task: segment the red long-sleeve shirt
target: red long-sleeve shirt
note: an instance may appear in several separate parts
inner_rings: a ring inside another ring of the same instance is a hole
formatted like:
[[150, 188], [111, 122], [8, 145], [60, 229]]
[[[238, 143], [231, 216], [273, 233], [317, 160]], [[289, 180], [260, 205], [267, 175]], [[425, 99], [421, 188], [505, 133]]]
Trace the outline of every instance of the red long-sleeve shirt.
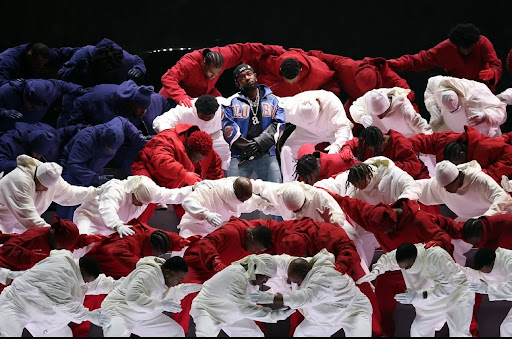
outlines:
[[[413, 55], [404, 55], [396, 59], [389, 60], [390, 66], [396, 71], [423, 71], [437, 67], [443, 68], [449, 76], [484, 82], [494, 92], [496, 83], [500, 80], [502, 73], [502, 62], [498, 57], [491, 42], [485, 36], [481, 35], [479, 39], [475, 44], [473, 51], [468, 56], [464, 56], [458, 51], [457, 46], [447, 39], [430, 49], [421, 51]], [[494, 73], [494, 79], [486, 82], [479, 79], [479, 72], [489, 67]]]
[[476, 160], [485, 172], [493, 178], [496, 182], [501, 183], [501, 176], [504, 175], [508, 177], [512, 177], [512, 145], [507, 144], [500, 138], [491, 138], [481, 133], [475, 129], [469, 126], [465, 126], [465, 132], [461, 133], [456, 133], [449, 131], [430, 134], [432, 135], [419, 134], [409, 139], [415, 151], [427, 154], [435, 154], [437, 163], [444, 160], [444, 147], [451, 142], [464, 142], [467, 146], [467, 161]]
[[264, 45], [260, 43], [239, 43], [227, 45], [222, 47], [214, 47], [210, 50], [221, 53], [224, 59], [224, 63], [220, 73], [215, 78], [210, 80], [205, 77], [203, 70], [204, 62], [202, 53], [203, 49], [194, 51], [185, 55], [170, 69], [162, 76], [161, 81], [163, 86], [159, 93], [166, 98], [170, 98], [178, 102], [186, 98], [196, 98], [204, 94], [210, 94], [214, 96], [221, 96], [221, 93], [214, 87], [223, 71], [235, 67], [247, 57], [255, 57], [270, 54], [278, 55], [286, 52], [283, 47], [275, 45]]
[[[416, 243], [425, 243], [431, 241], [436, 241], [439, 246], [445, 248], [450, 254], [454, 251], [450, 236], [444, 231], [433, 221], [428, 213], [420, 210], [417, 202], [406, 199], [402, 199], [391, 205], [383, 204], [372, 205], [361, 200], [353, 198], [344, 197], [331, 193], [331, 194], [338, 202], [345, 213], [364, 229], [374, 234], [382, 249], [386, 252], [394, 250], [401, 244], [405, 242]], [[395, 229], [387, 234], [382, 231], [381, 224], [384, 223], [385, 214], [389, 212], [393, 207], [402, 209], [402, 213], [401, 218], [396, 225]]]
[[[377, 155], [384, 156], [392, 160], [395, 164], [398, 167], [409, 174], [416, 180], [429, 178], [429, 174], [428, 169], [423, 162], [419, 160], [410, 141], [400, 133], [391, 129], [387, 134], [390, 136], [388, 144], [382, 153]], [[358, 138], [354, 138], [347, 141], [343, 147], [350, 147], [354, 155], [357, 156], [359, 139]], [[376, 155], [368, 151], [367, 151], [364, 157], [365, 160]]]
[[[275, 95], [283, 97], [290, 96], [306, 91], [322, 89], [332, 91], [338, 96], [341, 90], [335, 79], [333, 71], [321, 60], [316, 57], [309, 55], [301, 49], [291, 49], [278, 56], [274, 55], [269, 55], [259, 58], [252, 58], [247, 61], [254, 69], [258, 76], [258, 83], [267, 85]], [[289, 58], [297, 59], [301, 66], [301, 70], [298, 81], [292, 84], [288, 84], [279, 73], [282, 61]]]

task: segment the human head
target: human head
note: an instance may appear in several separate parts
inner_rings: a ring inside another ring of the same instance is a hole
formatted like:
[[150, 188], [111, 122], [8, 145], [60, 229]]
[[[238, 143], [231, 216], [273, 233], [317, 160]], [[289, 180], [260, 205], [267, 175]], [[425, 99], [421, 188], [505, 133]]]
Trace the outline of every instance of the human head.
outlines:
[[251, 66], [246, 64], [239, 64], [235, 69], [233, 73], [235, 84], [239, 89], [243, 92], [254, 90], [257, 88], [257, 78], [256, 74]]
[[284, 81], [290, 84], [296, 83], [298, 80], [300, 75], [301, 69], [301, 65], [297, 59], [293, 58], [287, 58], [285, 59], [284, 59], [280, 66], [280, 69], [279, 74], [283, 77]]
[[27, 140], [29, 152], [30, 150], [31, 156], [40, 160], [44, 160], [46, 159], [45, 155], [48, 156], [48, 153], [52, 147], [56, 139], [56, 137], [53, 133], [41, 130], [37, 130], [30, 133]]
[[316, 100], [305, 100], [307, 101], [303, 101], [300, 105], [300, 109], [302, 113], [302, 118], [304, 123], [307, 124], [311, 124], [318, 120], [318, 118], [320, 111], [320, 106], [318, 101]]
[[36, 191], [45, 191], [49, 188], [55, 185], [61, 176], [62, 172], [62, 167], [56, 163], [52, 162], [44, 163], [39, 165], [36, 169], [35, 175]]
[[204, 121], [208, 121], [212, 120], [215, 116], [215, 114], [219, 107], [218, 103], [214, 96], [207, 94], [198, 97], [194, 105], [196, 109], [198, 118]]
[[319, 179], [321, 172], [321, 163], [319, 159], [313, 154], [306, 154], [297, 160], [295, 168], [295, 177], [298, 178], [299, 176], [308, 184], [313, 185]]
[[72, 221], [66, 219], [62, 219], [55, 215], [54, 220], [49, 231], [49, 245], [52, 250], [59, 250], [64, 249], [72, 251], [77, 241], [79, 240], [80, 236], [78, 228]]
[[48, 106], [48, 103], [46, 99], [48, 92], [44, 83], [40, 81], [34, 80], [26, 80], [23, 92], [23, 103], [25, 107], [28, 111], [32, 111], [42, 107]]
[[150, 204], [158, 193], [160, 188], [153, 180], [145, 176], [138, 175], [134, 176], [131, 176], [126, 179], [125, 189], [127, 193], [132, 193], [132, 203], [137, 206], [141, 206], [145, 204]]
[[107, 45], [109, 46], [104, 46], [95, 50], [92, 60], [91, 73], [93, 73], [97, 83], [113, 83], [117, 74], [118, 69], [122, 66], [123, 60], [123, 49], [117, 48], [111, 45]]
[[449, 40], [454, 44], [462, 55], [467, 56], [473, 51], [475, 43], [479, 41], [480, 37], [480, 30], [474, 25], [470, 23], [461, 23], [463, 24], [458, 24], [454, 27], [452, 29], [449, 34]]
[[233, 187], [235, 195], [240, 202], [243, 202], [251, 198], [253, 193], [252, 188], [252, 183], [248, 178], [244, 177], [239, 177], [233, 182]]
[[119, 147], [124, 143], [125, 137], [123, 130], [121, 126], [115, 125], [108, 125], [100, 131], [100, 138], [99, 138], [109, 152], [116, 152]]
[[306, 202], [306, 198], [305, 191], [302, 184], [298, 182], [292, 182], [287, 184], [282, 194], [284, 204], [287, 209], [295, 213], [300, 212]]
[[354, 76], [354, 80], [361, 93], [365, 93], [379, 87], [380, 86], [381, 78], [379, 71], [377, 67], [368, 63], [364, 63], [366, 64], [361, 65], [357, 68]]
[[378, 116], [383, 114], [387, 112], [389, 109], [391, 105], [390, 100], [386, 94], [380, 91], [374, 90], [370, 92], [369, 97], [369, 111], [374, 115]]
[[455, 193], [461, 187], [463, 183], [463, 179], [462, 172], [458, 169], [456, 165], [446, 159], [436, 164], [435, 171], [435, 177], [439, 185], [443, 187], [450, 193]]
[[150, 238], [150, 242], [153, 256], [159, 256], [164, 254], [168, 252], [170, 247], [170, 240], [169, 235], [164, 232], [160, 230], [156, 230], [151, 233]]
[[495, 249], [487, 248], [480, 248], [476, 253], [474, 257], [474, 269], [486, 274], [490, 273], [493, 270], [496, 257]]
[[441, 97], [441, 103], [444, 108], [449, 112], [451, 113], [455, 113], [461, 106], [459, 98], [456, 92], [452, 90], [446, 90], [442, 92]]
[[207, 48], [202, 51], [203, 58], [203, 62], [202, 69], [204, 74], [207, 79], [211, 80], [217, 77], [221, 73], [224, 62], [224, 58], [220, 52], [212, 51]]
[[285, 249], [285, 253], [292, 256], [303, 257], [308, 256], [308, 245], [306, 240], [304, 236], [298, 232], [296, 233], [292, 233], [284, 237], [281, 241], [281, 246]]
[[378, 127], [374, 126], [370, 126], [362, 130], [358, 138], [358, 159], [361, 161], [365, 160], [365, 154], [369, 151], [374, 155], [379, 155], [384, 150], [385, 146], [384, 144], [385, 142], [384, 134], [382, 132]]
[[154, 92], [153, 86], [136, 86], [130, 99], [127, 103], [128, 111], [132, 113], [136, 118], [142, 118], [145, 114], [151, 103], [151, 97]]
[[271, 246], [272, 237], [272, 233], [270, 229], [261, 225], [254, 228], [249, 228], [246, 234], [244, 244], [244, 249], [252, 253], [257, 253], [263, 251]]
[[213, 142], [211, 136], [207, 133], [203, 131], [198, 130], [194, 131], [187, 137], [185, 146], [187, 154], [189, 158], [193, 163], [201, 160], [205, 158], [209, 153], [213, 151]]
[[181, 283], [185, 277], [188, 271], [188, 265], [182, 257], [178, 256], [174, 256], [166, 260], [162, 266], [162, 270], [164, 277], [166, 287], [173, 287]]
[[400, 268], [406, 270], [411, 268], [414, 263], [417, 256], [417, 249], [415, 245], [411, 243], [406, 242], [398, 246], [396, 250], [396, 260]]
[[373, 170], [371, 166], [367, 164], [363, 163], [359, 163], [354, 165], [349, 169], [349, 173], [347, 179], [346, 185], [346, 189], [348, 189], [349, 185], [353, 185], [356, 189], [361, 190], [365, 189], [371, 181], [373, 177]]
[[312, 265], [306, 260], [301, 258], [298, 258], [291, 261], [288, 268], [287, 274], [289, 282], [295, 283], [300, 286], [308, 273], [312, 269]]
[[94, 281], [99, 275], [100, 273], [100, 268], [98, 263], [96, 259], [91, 257], [84, 256], [79, 259], [79, 265], [82, 277], [85, 283]]
[[49, 60], [50, 52], [49, 48], [45, 44], [39, 43], [34, 43], [27, 52], [26, 55], [28, 63], [32, 70], [39, 70], [47, 64]]
[[467, 156], [467, 152], [468, 154], [467, 148], [468, 148], [466, 144], [462, 142], [450, 142], [444, 146], [443, 155], [444, 160], [447, 160], [457, 165], [464, 163], [468, 161]]
[[465, 241], [473, 245], [475, 245], [481, 242], [482, 235], [483, 231], [483, 225], [480, 219], [476, 218], [471, 218], [466, 221], [463, 226], [462, 231], [464, 241]]

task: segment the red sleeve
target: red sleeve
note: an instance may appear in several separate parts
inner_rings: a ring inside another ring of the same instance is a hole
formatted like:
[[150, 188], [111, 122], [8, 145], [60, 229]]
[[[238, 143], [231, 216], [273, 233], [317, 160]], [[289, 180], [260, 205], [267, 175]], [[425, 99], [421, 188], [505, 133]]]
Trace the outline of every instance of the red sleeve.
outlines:
[[232, 44], [221, 47], [217, 50], [224, 56], [224, 64], [223, 68], [228, 69], [236, 66], [246, 59], [257, 59], [265, 55], [280, 55], [287, 51], [282, 46], [276, 45], [266, 45], [259, 43], [238, 43], [236, 44]]
[[153, 168], [158, 169], [159, 177], [162, 178], [158, 180], [164, 182], [176, 180], [174, 178], [184, 178], [188, 172], [185, 168], [180, 162], [176, 160], [175, 154], [177, 151], [173, 143], [171, 142], [161, 143], [163, 142], [159, 142], [155, 144], [153, 152]]
[[342, 148], [346, 147], [350, 148], [350, 149], [354, 155], [355, 156], [357, 157], [358, 151], [358, 145], [359, 139], [356, 137], [355, 137], [351, 139], [347, 141], [346, 141]]
[[233, 238], [239, 238], [235, 230], [231, 228], [226, 228], [222, 227], [209, 234], [194, 244], [193, 244], [185, 251], [184, 258], [186, 260], [187, 264], [198, 269], [205, 269], [209, 270], [213, 269], [212, 262], [214, 257], [220, 256], [219, 252], [222, 247], [230, 243]]
[[103, 250], [108, 251], [110, 258], [117, 262], [117, 266], [116, 270], [121, 272], [124, 268], [124, 272], [123, 276], [126, 276], [134, 270], [138, 261], [140, 260], [140, 256], [141, 250], [135, 236], [127, 236], [116, 241], [109, 245], [107, 250], [107, 246], [103, 246]]
[[494, 85], [500, 80], [503, 72], [502, 63], [500, 59], [498, 58], [492, 43], [485, 36], [481, 36], [480, 40], [481, 44], [481, 53], [483, 61], [485, 61], [489, 68], [493, 70], [495, 76], [491, 84]]
[[48, 257], [48, 253], [37, 252], [27, 249], [14, 243], [3, 244], [0, 251], [2, 259], [2, 264], [10, 267], [6, 267], [12, 270], [26, 270], [31, 268], [37, 263], [42, 260]]
[[6, 242], [10, 239], [19, 236], [19, 234], [15, 233], [11, 234], [7, 234], [3, 233], [0, 230], [0, 244], [4, 244]]
[[89, 235], [85, 234], [80, 234], [79, 239], [73, 248], [78, 249], [84, 247], [92, 243], [98, 242], [108, 237], [98, 234], [93, 234]]
[[217, 87], [212, 87], [211, 91], [208, 93], [206, 94], [209, 94], [215, 97], [220, 97], [223, 95], [215, 88]]
[[[222, 161], [220, 157], [217, 152], [213, 151], [212, 151], [208, 157], [210, 158], [209, 165], [207, 168], [206, 173], [202, 174], [203, 179], [209, 179], [211, 180], [220, 179], [224, 177], [224, 173], [222, 169]], [[208, 161], [204, 161], [207, 159], [202, 160], [206, 163], [208, 163]]]
[[179, 245], [180, 240], [184, 239], [183, 237], [178, 234], [174, 232], [163, 231], [169, 236], [170, 240], [170, 244], [169, 251], [180, 251], [184, 248], [183, 247]]
[[493, 138], [490, 140], [483, 141], [487, 143], [496, 142], [496, 146], [489, 148], [487, 154], [483, 154], [480, 156], [487, 156], [491, 163], [486, 169], [488, 175], [489, 175], [497, 182], [501, 185], [502, 174], [512, 179], [512, 146], [508, 144], [503, 143], [493, 140], [491, 140], [496, 138]]
[[439, 246], [443, 248], [451, 255], [453, 254], [453, 247], [450, 236], [440, 227], [431, 220], [428, 213], [424, 212], [424, 214], [422, 215], [418, 213], [417, 218], [422, 221], [421, 223], [421, 227], [418, 227], [422, 235], [422, 238], [426, 241], [435, 241]]
[[445, 232], [452, 238], [457, 239], [462, 239], [462, 229], [464, 222], [457, 222], [453, 219], [442, 216], [443, 215], [427, 213], [431, 220], [441, 228]]
[[396, 71], [423, 71], [437, 67], [443, 67], [441, 63], [443, 53], [445, 48], [449, 46], [449, 40], [447, 39], [434, 47], [430, 49], [421, 51], [419, 53], [412, 55], [404, 55], [396, 59], [388, 60], [388, 64]]
[[[400, 136], [395, 144], [394, 157], [391, 158], [397, 166], [412, 176], [415, 180], [420, 178], [420, 176], [424, 174], [426, 166], [419, 160], [411, 144], [407, 138]], [[428, 172], [428, 168], [426, 171]]]
[[195, 51], [184, 56], [170, 69], [162, 76], [161, 81], [163, 87], [162, 88], [159, 93], [166, 98], [170, 98], [178, 102], [186, 98], [189, 98], [188, 94], [185, 91], [179, 84], [182, 80], [187, 78], [189, 75], [189, 69], [196, 66], [197, 63], [195, 59], [196, 59], [198, 51]]
[[336, 257], [336, 266], [349, 275], [355, 279], [357, 278], [352, 274], [359, 271], [357, 269], [360, 265], [360, 257], [356, 249], [354, 242], [347, 237], [336, 241], [333, 251]]

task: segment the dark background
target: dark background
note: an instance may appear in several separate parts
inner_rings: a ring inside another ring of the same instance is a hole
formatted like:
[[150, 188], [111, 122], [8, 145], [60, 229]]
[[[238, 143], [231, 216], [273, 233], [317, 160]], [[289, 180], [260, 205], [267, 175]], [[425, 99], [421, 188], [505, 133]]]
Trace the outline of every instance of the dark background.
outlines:
[[[81, 2], [48, 0], [44, 1], [34, 1], [2, 2], [0, 25], [2, 36], [0, 50], [27, 42], [44, 42], [50, 47], [96, 45], [104, 36], [112, 39], [132, 54], [137, 54], [144, 58], [148, 71], [144, 83], [155, 86], [155, 92], [161, 88], [160, 77], [169, 68], [187, 51], [153, 53], [149, 51], [167, 48], [189, 48], [194, 49], [239, 42], [256, 42], [281, 45], [286, 48], [297, 47], [307, 50], [316, 49], [329, 53], [360, 59], [366, 56], [378, 56], [392, 58], [430, 48], [446, 38], [451, 28], [459, 22], [473, 22], [493, 44], [498, 55], [504, 65], [508, 51], [512, 48], [512, 1], [424, 1], [420, 2], [392, 1], [266, 1], [192, 1], [188, 0], [104, 1], [93, 0]], [[415, 92], [422, 116], [429, 117], [422, 102], [427, 80], [430, 76], [443, 73], [442, 68], [428, 71], [401, 73]], [[225, 97], [235, 92], [230, 72], [226, 72], [221, 76], [217, 87]], [[505, 69], [502, 78], [497, 87], [497, 93], [512, 86], [512, 77]], [[511, 131], [508, 121], [503, 131]]]

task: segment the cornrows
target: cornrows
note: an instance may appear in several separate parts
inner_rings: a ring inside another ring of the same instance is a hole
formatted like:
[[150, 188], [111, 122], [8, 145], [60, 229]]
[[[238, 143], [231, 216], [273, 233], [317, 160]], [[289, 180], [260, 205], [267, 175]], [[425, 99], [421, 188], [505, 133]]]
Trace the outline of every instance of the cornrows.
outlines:
[[362, 161], [366, 160], [365, 156], [367, 152], [368, 148], [373, 148], [375, 154], [373, 155], [377, 155], [381, 150], [384, 140], [384, 136], [381, 130], [374, 126], [370, 126], [362, 130], [358, 138], [358, 160]]
[[204, 49], [202, 53], [203, 54], [204, 62], [207, 65], [211, 65], [215, 67], [216, 68], [222, 68], [224, 62], [224, 58], [220, 52], [212, 51], [209, 49]]
[[364, 163], [360, 163], [353, 165], [349, 170], [349, 172], [347, 180], [345, 184], [345, 188], [347, 191], [350, 184], [354, 186], [355, 186], [355, 184], [361, 180], [366, 180], [368, 177], [369, 179], [373, 178], [373, 173], [372, 168], [368, 165]]
[[443, 151], [443, 158], [444, 160], [448, 160], [455, 163], [454, 160], [455, 160], [459, 157], [464, 158], [466, 158], [467, 154], [467, 145], [461, 142], [451, 142], [447, 144], [446, 144]]
[[295, 173], [294, 173], [296, 180], [299, 176], [305, 180], [309, 176], [318, 168], [318, 161], [316, 157], [312, 154], [307, 154], [303, 156], [297, 161], [295, 168]]

